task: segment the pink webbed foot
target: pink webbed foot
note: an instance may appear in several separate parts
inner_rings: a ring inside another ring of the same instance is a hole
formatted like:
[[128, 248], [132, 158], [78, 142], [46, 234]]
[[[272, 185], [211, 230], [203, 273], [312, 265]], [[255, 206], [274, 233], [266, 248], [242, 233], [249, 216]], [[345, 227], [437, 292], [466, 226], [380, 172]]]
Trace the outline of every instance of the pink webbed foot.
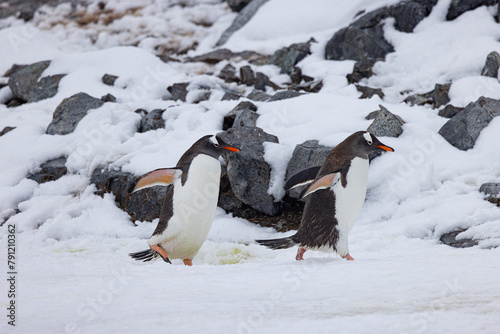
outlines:
[[302, 247], [299, 247], [298, 251], [297, 252], [296, 259], [297, 261], [304, 260], [303, 257], [303, 255], [306, 251], [306, 249]]
[[344, 258], [350, 261], [352, 261], [355, 259], [353, 258], [352, 257], [348, 252], [345, 256], [341, 256]]

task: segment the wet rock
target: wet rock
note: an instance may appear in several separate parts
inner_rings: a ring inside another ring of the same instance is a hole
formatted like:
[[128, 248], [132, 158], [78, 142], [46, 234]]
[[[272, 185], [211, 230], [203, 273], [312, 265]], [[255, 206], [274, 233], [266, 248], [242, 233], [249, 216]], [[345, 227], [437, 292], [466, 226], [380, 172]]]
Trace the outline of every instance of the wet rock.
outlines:
[[346, 77], [348, 81], [349, 84], [356, 83], [360, 81], [361, 79], [370, 77], [374, 74], [372, 70], [375, 63], [376, 62], [372, 59], [364, 59], [356, 62], [353, 68], [353, 72], [352, 73], [347, 75]]
[[226, 43], [229, 38], [231, 37], [234, 32], [238, 30], [246, 24], [254, 15], [263, 4], [267, 2], [267, 0], [253, 0], [240, 11], [238, 15], [234, 20], [229, 28], [225, 31], [223, 33], [217, 42], [216, 47], [221, 46]]
[[290, 74], [293, 72], [295, 65], [311, 53], [310, 48], [310, 44], [316, 40], [312, 39], [305, 43], [296, 43], [278, 50], [274, 53], [268, 61], [268, 63], [277, 66], [281, 69], [281, 73]]
[[439, 116], [447, 118], [451, 118], [458, 114], [458, 113], [464, 109], [465, 108], [454, 107], [456, 106], [451, 105], [447, 105], [442, 109], [438, 112], [438, 114]]
[[226, 82], [227, 83], [239, 82], [239, 78], [236, 75], [236, 71], [234, 67], [230, 64], [227, 64], [221, 71], [218, 76], [220, 78]]
[[237, 116], [243, 111], [247, 110], [252, 112], [256, 112], [258, 108], [252, 103], [248, 101], [245, 101], [241, 102], [232, 109], [224, 118], [222, 127], [224, 131], [229, 129], [229, 128], [233, 127], [233, 125]]
[[485, 199], [498, 206], [500, 206], [500, 183], [496, 183], [492, 182], [493, 183], [485, 183], [481, 185], [479, 190], [480, 192], [485, 194]]
[[372, 124], [368, 127], [367, 131], [378, 137], [398, 137], [404, 132], [402, 127], [405, 122], [398, 116], [393, 114], [387, 109], [383, 106], [379, 105], [380, 109], [377, 113]]
[[372, 98], [375, 95], [379, 96], [381, 100], [382, 98], [383, 100], [384, 94], [382, 91], [382, 89], [378, 88], [377, 89], [365, 86], [360, 85], [356, 85], [356, 89], [363, 94], [360, 97], [360, 99]]
[[107, 74], [105, 74], [102, 78], [102, 82], [107, 85], [112, 86], [114, 86], [115, 81], [118, 79], [118, 76]]
[[171, 86], [168, 87], [167, 90], [171, 95], [171, 99], [176, 101], [179, 100], [185, 102], [186, 102], [187, 88], [189, 84], [190, 83], [176, 83]]
[[475, 143], [481, 132], [489, 123], [492, 119], [500, 114], [500, 101], [484, 97], [480, 97], [477, 101], [466, 106], [464, 110], [460, 112], [443, 125], [443, 127], [439, 130], [439, 134], [444, 138], [452, 145], [461, 150], [465, 151], [474, 147]]
[[50, 160], [45, 162], [46, 163], [41, 164], [37, 171], [29, 174], [27, 178], [35, 181], [39, 183], [43, 183], [56, 180], [63, 176], [67, 174], [67, 169], [65, 165], [67, 160], [67, 157], [62, 157]]
[[239, 100], [241, 97], [241, 95], [233, 92], [225, 92], [225, 93], [221, 99], [221, 101]]
[[[287, 167], [286, 176], [286, 181], [288, 179], [297, 173], [308, 168], [322, 165], [333, 148], [325, 146], [319, 144], [317, 140], [309, 140], [296, 146]], [[287, 192], [290, 197], [293, 198], [298, 199], [300, 193], [302, 189], [293, 189]]]
[[153, 130], [165, 128], [165, 122], [162, 116], [165, 110], [163, 109], [154, 109], [141, 118], [138, 128], [138, 133], [142, 133]]
[[255, 75], [253, 71], [250, 66], [246, 65], [247, 66], [242, 66], [240, 69], [240, 82], [245, 85], [249, 86], [253, 86], [255, 83]]
[[240, 148], [242, 150], [238, 154], [228, 153], [224, 155], [227, 165], [227, 172], [232, 191], [239, 200], [256, 210], [267, 215], [278, 215], [281, 211], [280, 203], [276, 203], [274, 197], [268, 194], [271, 168], [264, 158], [264, 142], [271, 142], [278, 143], [278, 138], [265, 132], [261, 129], [256, 127], [238, 127], [219, 134], [222, 139], [229, 144]]
[[15, 129], [17, 127], [13, 127], [7, 126], [8, 127], [4, 127], [2, 131], [0, 131], [0, 137]]
[[465, 229], [459, 229], [461, 230], [457, 230], [441, 235], [440, 240], [442, 243], [452, 247], [459, 248], [463, 248], [472, 247], [478, 245], [478, 241], [473, 239], [461, 238], [457, 239], [457, 236], [461, 233], [467, 230]]
[[232, 11], [236, 12], [240, 12], [246, 5], [252, 1], [253, 0], [227, 0], [227, 2]]
[[255, 90], [254, 90], [246, 97], [249, 99], [256, 102], [263, 102], [268, 101], [271, 97], [271, 96], [261, 91]]
[[107, 95], [102, 96], [100, 100], [103, 102], [110, 102], [115, 103], [117, 101], [116, 97], [111, 94], [107, 93], [109, 94], [105, 94]]
[[391, 14], [395, 19], [395, 28], [400, 31], [409, 33], [413, 31], [417, 24], [430, 14], [433, 7], [437, 2], [437, 0], [431, 1], [427, 1], [403, 1], [391, 7]]
[[96, 185], [98, 195], [102, 196], [106, 193], [112, 193], [115, 197], [115, 201], [118, 207], [125, 211], [130, 215], [132, 220], [145, 221], [152, 221], [159, 217], [164, 198], [166, 193], [167, 187], [159, 186], [149, 188], [130, 194], [126, 191], [137, 177], [134, 175], [117, 170], [110, 170], [99, 168], [92, 173], [90, 182]]
[[452, 0], [448, 9], [448, 12], [445, 19], [449, 21], [453, 20], [464, 13], [484, 5], [489, 6], [496, 4], [498, 0]]
[[269, 102], [277, 101], [297, 97], [301, 95], [300, 93], [294, 90], [288, 90], [284, 91], [278, 92], [270, 97], [268, 101]]
[[498, 72], [500, 65], [500, 55], [498, 52], [494, 51], [488, 55], [484, 66], [481, 72], [481, 75], [489, 77], [498, 78]]
[[52, 97], [57, 93], [59, 81], [64, 77], [64, 74], [45, 77], [39, 80], [40, 77], [44, 70], [50, 65], [50, 61], [43, 61], [34, 64], [23, 66], [13, 72], [8, 81], [9, 86], [15, 98], [24, 102], [35, 102]]
[[101, 107], [104, 103], [99, 99], [97, 99], [85, 93], [78, 93], [63, 100], [58, 106], [54, 112], [52, 121], [47, 128], [46, 133], [52, 135], [64, 135], [73, 132], [80, 121], [86, 115], [89, 110]]

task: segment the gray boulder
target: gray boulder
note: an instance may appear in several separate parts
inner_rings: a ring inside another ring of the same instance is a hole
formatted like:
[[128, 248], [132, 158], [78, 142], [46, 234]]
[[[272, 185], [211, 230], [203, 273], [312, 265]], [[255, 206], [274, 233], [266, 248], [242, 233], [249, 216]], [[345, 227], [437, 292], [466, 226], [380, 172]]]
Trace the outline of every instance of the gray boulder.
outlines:
[[465, 109], [445, 123], [439, 131], [439, 134], [445, 138], [450, 144], [461, 150], [465, 151], [474, 147], [475, 143], [481, 132], [489, 123], [492, 119], [500, 114], [500, 101], [484, 97], [480, 97], [476, 102], [471, 103], [465, 107]]
[[459, 248], [465, 248], [472, 247], [478, 245], [478, 241], [473, 239], [463, 238], [457, 239], [457, 236], [461, 233], [467, 230], [465, 229], [458, 229], [460, 230], [455, 230], [441, 235], [440, 240], [442, 243], [452, 247]]
[[439, 107], [447, 104], [450, 100], [448, 93], [450, 89], [451, 84], [449, 82], [445, 84], [436, 84], [433, 90], [429, 92], [422, 94], [416, 94], [408, 96], [404, 101], [412, 106], [417, 105], [421, 106], [426, 104], [430, 104], [434, 108], [439, 108]]
[[47, 128], [46, 133], [52, 135], [64, 135], [73, 132], [78, 124], [86, 115], [89, 110], [101, 107], [104, 103], [99, 99], [95, 98], [85, 93], [78, 93], [63, 100], [58, 106], [54, 112], [52, 121]]
[[480, 192], [485, 194], [485, 199], [498, 206], [500, 206], [500, 183], [491, 182], [489, 183], [485, 183], [481, 185], [479, 190]]
[[189, 84], [188, 82], [183, 82], [185, 83], [176, 83], [171, 86], [167, 87], [167, 91], [171, 94], [171, 99], [176, 101], [179, 100], [183, 102], [186, 102], [187, 88]]
[[257, 113], [253, 111], [248, 109], [245, 109], [238, 112], [234, 121], [233, 128], [238, 127], [255, 127], [256, 125], [257, 120], [260, 115]]
[[291, 90], [287, 90], [278, 92], [271, 96], [268, 101], [269, 102], [277, 101], [297, 97], [301, 95], [300, 93], [292, 89]]
[[254, 89], [251, 93], [247, 95], [247, 98], [253, 101], [258, 102], [264, 102], [268, 101], [271, 97], [270, 95], [261, 91], [257, 90]]
[[59, 158], [50, 160], [45, 162], [38, 167], [37, 170], [29, 174], [27, 178], [35, 181], [39, 183], [43, 183], [56, 180], [63, 176], [67, 174], [67, 169], [65, 165], [67, 160], [67, 157], [61, 157]]
[[380, 110], [376, 114], [374, 120], [367, 130], [374, 135], [378, 137], [384, 137], [382, 136], [391, 137], [399, 137], [403, 132], [402, 126], [405, 122], [398, 116], [393, 114], [387, 109], [383, 106], [379, 104]]
[[379, 96], [380, 99], [383, 99], [385, 95], [382, 90], [383, 89], [377, 88], [373, 88], [366, 86], [364, 86], [357, 84], [355, 85], [357, 90], [362, 93], [360, 97], [358, 98], [363, 99], [371, 98], [375, 95]]
[[161, 109], [155, 109], [143, 116], [140, 121], [138, 128], [138, 133], [143, 133], [149, 131], [158, 129], [165, 128], [165, 122], [162, 116], [165, 110]]
[[57, 93], [59, 81], [65, 76], [63, 74], [45, 77], [39, 80], [40, 77], [44, 70], [50, 65], [50, 61], [43, 61], [36, 63], [21, 67], [10, 75], [8, 83], [14, 97], [24, 102], [35, 102], [52, 97]]
[[217, 47], [221, 46], [226, 43], [229, 38], [231, 37], [234, 32], [242, 28], [255, 14], [262, 5], [268, 1], [266, 0], [253, 0], [242, 9], [234, 20], [229, 28], [225, 31], [223, 33], [217, 42], [215, 46]]
[[268, 194], [270, 179], [271, 168], [264, 158], [264, 149], [263, 142], [269, 142], [278, 143], [278, 137], [267, 133], [257, 127], [238, 127], [219, 134], [222, 139], [229, 144], [240, 148], [240, 153], [228, 153], [223, 156], [227, 164], [227, 173], [232, 190], [235, 196], [243, 203], [264, 214], [273, 216], [278, 214], [282, 211], [280, 204], [276, 202], [273, 196]]
[[281, 69], [281, 73], [290, 74], [293, 72], [295, 65], [311, 53], [310, 48], [310, 44], [315, 41], [312, 39], [305, 43], [296, 43], [278, 50], [274, 53], [268, 61], [268, 63], [277, 66]]
[[[308, 168], [322, 165], [333, 148], [321, 145], [319, 145], [318, 140], [309, 140], [296, 146], [287, 167], [286, 176], [286, 181], [288, 179], [297, 173]], [[288, 196], [298, 199], [301, 189], [293, 189], [288, 192]]]
[[456, 107], [450, 104], [448, 105], [447, 105], [442, 109], [438, 112], [438, 115], [442, 117], [448, 118], [452, 118], [453, 117], [463, 110], [465, 108], [462, 108]]
[[346, 77], [348, 81], [349, 84], [356, 83], [360, 81], [362, 79], [371, 77], [373, 74], [373, 67], [375, 63], [375, 60], [366, 58], [359, 61], [357, 61], [353, 67], [353, 71], [352, 73], [347, 75]]
[[252, 103], [248, 101], [245, 101], [241, 102], [237, 105], [224, 117], [223, 121], [223, 125], [222, 127], [224, 131], [229, 129], [229, 128], [233, 127], [235, 120], [239, 114], [245, 111], [256, 112], [257, 110], [257, 106], [256, 106]]
[[494, 51], [489, 54], [488, 55], [484, 66], [481, 72], [481, 75], [489, 77], [498, 78], [498, 72], [500, 65], [500, 55], [498, 52]]
[[253, 51], [232, 52], [232, 51], [228, 49], [222, 48], [200, 55], [193, 57], [187, 58], [185, 62], [204, 62], [210, 64], [215, 64], [220, 62], [224, 60], [232, 60], [239, 61], [246, 60], [250, 62], [257, 61], [257, 62], [261, 61], [261, 58], [266, 58], [268, 57]]
[[110, 86], [114, 86], [115, 81], [118, 79], [118, 76], [108, 74], [104, 74], [106, 75], [103, 75], [102, 79], [101, 79], [103, 83]]
[[245, 85], [249, 86], [253, 86], [255, 83], [255, 76], [254, 72], [251, 68], [251, 67], [247, 65], [240, 67], [240, 82]]
[[484, 5], [489, 6], [496, 4], [499, 0], [452, 0], [450, 4], [446, 18], [447, 21], [453, 20], [464, 13]]
[[104, 168], [98, 168], [92, 174], [90, 182], [96, 186], [98, 195], [102, 196], [106, 193], [112, 193], [115, 197], [115, 201], [118, 207], [125, 211], [130, 215], [132, 220], [147, 221], [151, 221], [159, 217], [162, 204], [166, 193], [167, 187], [158, 186], [149, 188], [130, 194], [128, 193], [128, 189], [137, 177], [134, 175], [117, 170], [108, 170]]
[[15, 129], [17, 128], [15, 127], [5, 126], [7, 127], [2, 128], [4, 129], [0, 131], [0, 137], [6, 134]]

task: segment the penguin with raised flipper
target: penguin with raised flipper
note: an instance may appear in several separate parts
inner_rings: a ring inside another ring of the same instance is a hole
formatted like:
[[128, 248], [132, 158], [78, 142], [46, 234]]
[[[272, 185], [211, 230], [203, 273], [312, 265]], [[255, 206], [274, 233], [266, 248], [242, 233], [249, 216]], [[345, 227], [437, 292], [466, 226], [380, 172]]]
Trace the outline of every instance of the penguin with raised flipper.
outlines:
[[219, 157], [224, 151], [239, 152], [238, 148], [230, 146], [217, 136], [207, 135], [198, 140], [183, 154], [175, 167], [158, 169], [143, 175], [128, 189], [130, 193], [150, 187], [159, 185], [168, 186], [161, 210], [159, 222], [148, 242], [150, 249], [128, 255], [137, 260], [149, 261], [159, 256], [166, 262], [171, 263], [169, 259], [183, 259], [185, 265], [192, 265], [192, 260], [198, 252], [206, 238], [214, 219], [218, 198], [221, 169]]
[[285, 185], [286, 190], [301, 186], [307, 186], [299, 196], [306, 202], [298, 232], [292, 236], [284, 238], [267, 240], [255, 240], [260, 244], [273, 249], [283, 249], [298, 245], [299, 248], [295, 260], [303, 260], [303, 254], [308, 250], [334, 251], [347, 260], [354, 260], [349, 253], [348, 240], [348, 235], [359, 216], [365, 199], [367, 187], [369, 160], [369, 155], [374, 152], [394, 151], [392, 148], [380, 142], [374, 135], [364, 131], [358, 131], [347, 138], [331, 151], [322, 166], [309, 168], [292, 176]]

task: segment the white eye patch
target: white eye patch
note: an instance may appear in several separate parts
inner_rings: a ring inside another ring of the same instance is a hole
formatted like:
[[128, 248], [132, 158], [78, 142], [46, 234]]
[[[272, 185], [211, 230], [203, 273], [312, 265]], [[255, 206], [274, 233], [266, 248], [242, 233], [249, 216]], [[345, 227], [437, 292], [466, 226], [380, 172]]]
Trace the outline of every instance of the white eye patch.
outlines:
[[213, 136], [209, 138], [212, 143], [216, 145], [218, 145], [218, 143], [215, 136]]
[[365, 132], [363, 135], [363, 136], [369, 145], [371, 145], [373, 142], [372, 138], [369, 132]]

